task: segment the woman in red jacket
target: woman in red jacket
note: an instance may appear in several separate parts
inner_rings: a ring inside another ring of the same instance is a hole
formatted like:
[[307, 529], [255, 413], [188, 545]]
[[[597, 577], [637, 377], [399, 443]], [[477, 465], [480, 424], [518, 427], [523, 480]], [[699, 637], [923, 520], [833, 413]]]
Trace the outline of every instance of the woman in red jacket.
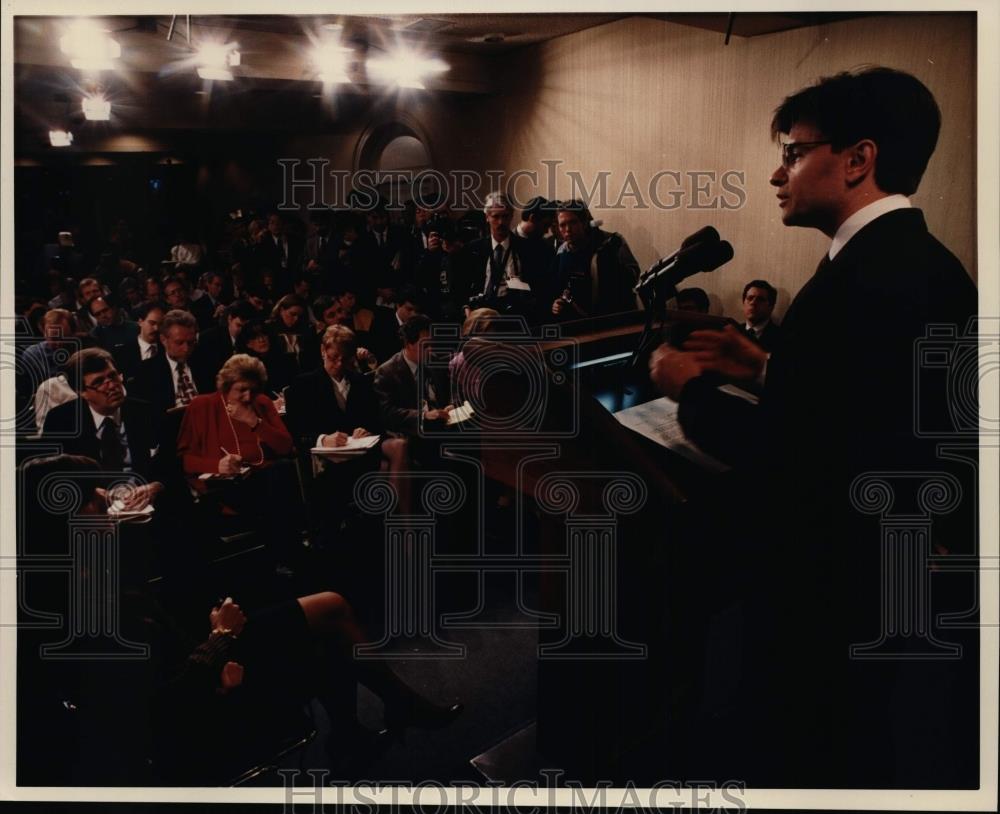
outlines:
[[216, 376], [217, 392], [195, 397], [187, 406], [178, 437], [177, 449], [185, 473], [196, 491], [217, 493], [225, 509], [253, 517], [268, 536], [267, 542], [279, 567], [286, 568], [301, 547], [302, 510], [292, 458], [293, 441], [273, 403], [264, 393], [267, 375], [262, 361], [245, 354], [236, 354], [228, 359]]

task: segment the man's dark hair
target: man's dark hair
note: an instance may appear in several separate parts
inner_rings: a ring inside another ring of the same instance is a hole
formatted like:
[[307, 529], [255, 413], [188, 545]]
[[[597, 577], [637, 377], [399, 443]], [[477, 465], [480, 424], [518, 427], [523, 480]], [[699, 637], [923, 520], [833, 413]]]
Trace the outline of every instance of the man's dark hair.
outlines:
[[678, 291], [676, 295], [676, 299], [678, 306], [682, 302], [688, 302], [694, 305], [697, 310], [702, 313], [708, 313], [710, 309], [710, 303], [708, 295], [703, 289], [696, 287], [690, 287]]
[[332, 295], [324, 294], [314, 298], [311, 308], [313, 314], [318, 321], [322, 321], [322, 316], [325, 311], [332, 307], [336, 302], [336, 298]]
[[938, 105], [928, 88], [911, 74], [883, 67], [873, 67], [857, 72], [845, 72], [821, 79], [818, 83], [787, 97], [775, 111], [771, 125], [772, 138], [788, 133], [796, 123], [814, 126], [824, 138], [830, 140], [833, 151], [839, 151], [864, 139], [873, 140], [878, 150], [875, 165], [875, 183], [883, 192], [909, 195], [915, 192], [937, 143], [941, 119]]
[[582, 201], [577, 199], [562, 201], [557, 205], [557, 214], [560, 212], [574, 213], [589, 230], [592, 219], [588, 206]]
[[758, 288], [767, 292], [769, 301], [772, 307], [776, 304], [777, 294], [777, 289], [766, 281], [757, 279], [748, 282], [743, 289], [742, 300], [745, 300], [748, 292], [752, 288]]
[[432, 320], [424, 314], [417, 314], [410, 318], [400, 326], [400, 336], [406, 344], [412, 344], [418, 341], [421, 333], [431, 331]]
[[110, 367], [114, 368], [115, 366], [112, 356], [106, 351], [100, 348], [91, 347], [83, 349], [73, 354], [67, 361], [64, 367], [64, 372], [70, 387], [79, 395], [82, 390], [84, 377], [88, 374], [101, 372]]
[[110, 308], [115, 309], [118, 307], [118, 300], [111, 294], [102, 294], [96, 297], [87, 304], [87, 310], [93, 317], [93, 305], [99, 300], [107, 304]]
[[189, 284], [187, 280], [183, 275], [178, 274], [174, 274], [165, 278], [162, 283], [162, 291], [165, 291], [168, 286], [175, 284], [179, 284], [184, 288], [185, 292], [189, 292]]
[[152, 301], [142, 303], [134, 309], [133, 313], [136, 320], [140, 321], [146, 319], [152, 310], [159, 309], [165, 313], [168, 309], [164, 303], [156, 301]]
[[258, 311], [248, 302], [244, 300], [236, 299], [225, 308], [224, 315], [227, 321], [233, 318], [240, 318], [246, 320], [251, 320], [258, 316]]
[[405, 284], [397, 288], [395, 300], [398, 307], [407, 302], [412, 303], [419, 311], [422, 307], [422, 304], [419, 292], [413, 285]]
[[533, 215], [550, 216], [554, 214], [555, 204], [540, 196], [536, 196], [528, 201], [521, 213], [521, 219], [527, 221]]
[[236, 345], [238, 352], [250, 352], [247, 347], [249, 342], [261, 337], [266, 337], [273, 340], [273, 332], [267, 322], [258, 317], [245, 324], [237, 339]]

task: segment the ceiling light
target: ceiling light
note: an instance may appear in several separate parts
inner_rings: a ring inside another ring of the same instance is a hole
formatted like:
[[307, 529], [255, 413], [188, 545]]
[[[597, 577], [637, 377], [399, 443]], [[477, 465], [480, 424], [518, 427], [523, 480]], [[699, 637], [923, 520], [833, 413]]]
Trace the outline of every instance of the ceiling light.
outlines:
[[198, 65], [197, 72], [200, 78], [207, 80], [230, 81], [234, 78], [230, 68], [241, 64], [240, 52], [235, 44], [225, 44], [214, 42], [204, 42], [199, 46], [196, 61]]
[[93, 22], [88, 20], [78, 20], [71, 24], [67, 31], [60, 39], [59, 43], [61, 51], [70, 57], [71, 65], [75, 68], [86, 71], [99, 71], [113, 68], [112, 60], [118, 59], [121, 55], [121, 46]]
[[403, 88], [414, 88], [421, 89], [425, 87], [424, 80], [430, 76], [448, 70], [448, 66], [443, 60], [436, 58], [429, 58], [407, 50], [401, 49], [383, 57], [370, 60], [367, 67], [370, 74], [378, 82]]
[[99, 94], [84, 96], [82, 103], [82, 108], [86, 119], [93, 121], [110, 121], [111, 103], [105, 99], [103, 95]]
[[73, 134], [70, 132], [59, 130], [50, 130], [49, 133], [50, 144], [54, 147], [67, 147], [71, 145], [73, 141]]
[[347, 83], [351, 81], [347, 73], [349, 62], [353, 52], [352, 50], [334, 43], [323, 43], [314, 47], [311, 56], [312, 61], [317, 71], [317, 78], [327, 84]]

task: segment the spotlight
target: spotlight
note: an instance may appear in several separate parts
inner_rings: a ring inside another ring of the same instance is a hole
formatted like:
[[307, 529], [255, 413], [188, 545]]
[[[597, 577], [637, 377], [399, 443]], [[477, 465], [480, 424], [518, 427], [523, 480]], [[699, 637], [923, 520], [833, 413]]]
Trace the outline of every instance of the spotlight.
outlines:
[[72, 67], [85, 71], [99, 71], [113, 68], [112, 60], [118, 59], [121, 55], [121, 48], [118, 42], [110, 37], [91, 20], [76, 20], [59, 40], [60, 50], [69, 56]]
[[317, 70], [317, 78], [326, 84], [349, 83], [351, 80], [347, 73], [347, 69], [352, 50], [348, 48], [332, 43], [325, 43], [314, 46], [311, 55], [311, 59]]
[[199, 47], [196, 61], [198, 65], [197, 72], [200, 78], [207, 80], [230, 81], [234, 78], [230, 68], [241, 64], [240, 52], [235, 44], [225, 44], [214, 42], [204, 42]]
[[71, 145], [73, 141], [73, 135], [71, 132], [59, 130], [50, 130], [49, 133], [50, 144], [54, 147], [67, 147]]
[[83, 112], [87, 120], [96, 121], [110, 121], [111, 103], [105, 99], [103, 95], [99, 94], [94, 94], [83, 97], [82, 106]]
[[429, 58], [408, 50], [400, 49], [383, 57], [370, 60], [367, 67], [374, 79], [384, 84], [405, 88], [425, 89], [424, 80], [435, 74], [448, 70], [448, 66], [443, 60], [436, 58]]

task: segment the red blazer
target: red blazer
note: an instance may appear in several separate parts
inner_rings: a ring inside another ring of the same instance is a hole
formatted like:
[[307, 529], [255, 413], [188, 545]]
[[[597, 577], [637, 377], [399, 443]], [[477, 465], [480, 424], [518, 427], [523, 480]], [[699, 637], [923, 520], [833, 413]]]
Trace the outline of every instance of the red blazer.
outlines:
[[[239, 451], [248, 463], [254, 463], [263, 454], [262, 466], [293, 451], [293, 441], [271, 400], [261, 393], [254, 397], [252, 406], [262, 420], [254, 430], [239, 422], [231, 421], [226, 411], [222, 395], [218, 392], [196, 396], [187, 406], [178, 436], [177, 451], [181, 457], [184, 471], [188, 474], [217, 473], [219, 461], [223, 456], [223, 449], [235, 454]], [[234, 433], [234, 427], [239, 434], [239, 439]]]

